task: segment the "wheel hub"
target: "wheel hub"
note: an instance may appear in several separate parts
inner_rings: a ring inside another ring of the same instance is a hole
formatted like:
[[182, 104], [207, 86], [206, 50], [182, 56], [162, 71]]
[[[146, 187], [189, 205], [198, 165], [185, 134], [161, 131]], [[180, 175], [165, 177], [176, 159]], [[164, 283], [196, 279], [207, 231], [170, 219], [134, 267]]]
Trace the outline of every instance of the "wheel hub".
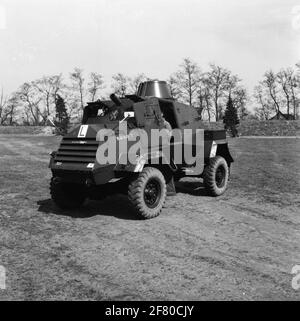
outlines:
[[216, 184], [218, 188], [222, 188], [224, 186], [225, 182], [225, 168], [223, 166], [219, 166], [216, 171], [215, 180], [216, 180]]
[[144, 190], [144, 200], [147, 206], [151, 208], [152, 208], [156, 207], [159, 201], [161, 194], [161, 190], [160, 185], [158, 181], [154, 179], [152, 179], [147, 182], [147, 183]]

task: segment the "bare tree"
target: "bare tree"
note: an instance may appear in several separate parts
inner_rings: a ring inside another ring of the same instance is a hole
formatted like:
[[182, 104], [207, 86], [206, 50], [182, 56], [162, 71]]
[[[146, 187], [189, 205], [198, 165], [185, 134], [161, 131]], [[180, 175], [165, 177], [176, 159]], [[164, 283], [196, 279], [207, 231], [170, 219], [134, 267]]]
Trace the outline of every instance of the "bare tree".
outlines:
[[90, 81], [88, 84], [88, 93], [89, 91], [91, 101], [93, 102], [97, 96], [97, 94], [100, 90], [104, 88], [104, 83], [103, 76], [100, 74], [95, 72], [91, 72], [93, 73], [90, 73]]
[[32, 82], [33, 86], [37, 89], [40, 94], [42, 98], [42, 102], [43, 102], [46, 109], [43, 114], [47, 115], [47, 117], [54, 112], [55, 106], [55, 102], [56, 96], [63, 86], [62, 81], [62, 76], [60, 73], [59, 75], [49, 76], [45, 76], [37, 80]]
[[260, 85], [264, 86], [266, 88], [269, 95], [273, 102], [273, 105], [275, 109], [276, 114], [278, 114], [280, 111], [280, 101], [278, 87], [277, 76], [271, 69], [264, 74], [264, 78]]
[[209, 122], [210, 122], [212, 118], [215, 114], [213, 106], [213, 91], [211, 87], [210, 86], [210, 81], [208, 73], [204, 73], [201, 77], [198, 86], [198, 92], [197, 90], [198, 95], [200, 108], [202, 110], [203, 118], [206, 114]]
[[175, 99], [179, 99], [180, 97], [180, 90], [179, 90], [177, 81], [175, 77], [173, 76], [175, 75], [171, 75], [168, 80], [167, 82], [169, 86], [171, 93], [172, 97]]
[[281, 69], [280, 72], [277, 73], [277, 78], [278, 82], [281, 87], [286, 99], [287, 113], [289, 116], [290, 112], [290, 108], [291, 98], [293, 94], [293, 92], [292, 94], [293, 86], [292, 82], [294, 72], [293, 69], [289, 68], [285, 68], [287, 69]]
[[132, 92], [135, 93], [137, 92], [140, 82], [141, 83], [149, 79], [144, 73], [139, 73], [141, 74], [138, 74], [134, 77], [132, 79], [130, 85]]
[[83, 111], [84, 108], [84, 98], [85, 94], [84, 83], [85, 80], [83, 76], [83, 70], [78, 68], [75, 68], [73, 72], [70, 73], [70, 77], [73, 84], [73, 90], [79, 94], [80, 100], [80, 106]]
[[18, 109], [20, 102], [19, 97], [17, 93], [12, 93], [9, 99], [7, 104], [8, 120], [8, 124], [11, 125], [16, 124], [17, 122], [16, 116], [18, 115]]
[[296, 64], [296, 69], [293, 75], [290, 80], [290, 87], [291, 91], [293, 108], [293, 112], [295, 119], [298, 119], [299, 117], [298, 113], [300, 102], [300, 62]]
[[297, 80], [297, 76], [294, 75], [290, 80], [290, 83], [291, 97], [293, 108], [293, 114], [296, 120], [297, 118], [298, 120], [298, 108], [300, 101], [299, 95], [297, 95], [297, 90], [299, 93], [300, 85], [300, 78], [298, 79]]
[[197, 92], [199, 104], [199, 107], [198, 112], [201, 118], [203, 118], [206, 113], [207, 115], [208, 120], [210, 123], [213, 112], [212, 110], [211, 97], [211, 91], [208, 85], [207, 80], [204, 75], [199, 82]]
[[199, 88], [198, 87], [200, 76], [201, 75], [199, 66], [189, 58], [185, 58], [180, 66], [180, 70], [175, 73], [175, 74], [171, 76], [176, 87], [178, 91], [180, 98], [191, 106], [199, 106], [197, 102], [198, 100], [198, 94], [197, 92]]
[[202, 118], [202, 113], [205, 107], [205, 96], [206, 88], [201, 86], [201, 85], [198, 86], [197, 95], [198, 93], [199, 107], [198, 112], [201, 118]]
[[128, 92], [130, 88], [130, 83], [131, 79], [123, 74], [121, 73], [119, 73], [112, 76], [113, 81], [111, 86], [116, 94], [122, 97], [129, 93]]
[[237, 109], [239, 119], [243, 120], [244, 119], [245, 119], [248, 114], [248, 110], [247, 110], [246, 106], [248, 99], [246, 88], [245, 88], [241, 86], [236, 86], [236, 87], [229, 91], [233, 102], [234, 107]]
[[7, 111], [7, 98], [4, 94], [3, 88], [1, 88], [0, 101], [0, 124], [3, 125], [6, 121], [8, 116]]
[[220, 106], [220, 99], [227, 95], [228, 98], [228, 91], [231, 91], [237, 83], [237, 76], [232, 76], [230, 71], [214, 64], [210, 64], [210, 69], [206, 74], [208, 85], [212, 91], [212, 99], [214, 104], [215, 110], [215, 117], [217, 122], [219, 120], [222, 112], [222, 106]]
[[205, 105], [204, 110], [207, 114], [208, 118], [209, 123], [210, 122], [212, 117], [213, 117], [214, 113], [212, 103], [212, 95], [210, 89], [207, 87], [205, 87], [204, 96]]
[[38, 95], [37, 94], [36, 89], [33, 83], [31, 83], [25, 82], [20, 88], [18, 92], [18, 95], [23, 103], [25, 108], [24, 110], [26, 117], [26, 119], [28, 123], [32, 123], [34, 125], [40, 125], [40, 117], [42, 117], [42, 122], [44, 125], [47, 120], [47, 115], [43, 114], [40, 109], [40, 103], [42, 99], [42, 97]]
[[268, 120], [270, 117], [272, 110], [272, 104], [271, 104], [268, 96], [264, 94], [264, 89], [261, 83], [254, 88], [254, 97], [256, 100], [258, 104], [258, 105], [255, 109], [255, 115], [261, 120]]

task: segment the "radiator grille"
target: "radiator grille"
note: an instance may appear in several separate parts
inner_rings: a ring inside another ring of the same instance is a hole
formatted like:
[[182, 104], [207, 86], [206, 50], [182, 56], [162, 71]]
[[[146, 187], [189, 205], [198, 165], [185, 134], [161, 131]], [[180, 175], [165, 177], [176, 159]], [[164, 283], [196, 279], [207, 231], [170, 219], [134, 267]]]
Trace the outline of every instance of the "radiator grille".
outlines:
[[83, 138], [85, 139], [76, 138], [64, 137], [61, 143], [55, 158], [55, 161], [59, 162], [80, 163], [86, 163], [86, 164], [95, 162], [96, 154], [99, 143], [95, 138]]

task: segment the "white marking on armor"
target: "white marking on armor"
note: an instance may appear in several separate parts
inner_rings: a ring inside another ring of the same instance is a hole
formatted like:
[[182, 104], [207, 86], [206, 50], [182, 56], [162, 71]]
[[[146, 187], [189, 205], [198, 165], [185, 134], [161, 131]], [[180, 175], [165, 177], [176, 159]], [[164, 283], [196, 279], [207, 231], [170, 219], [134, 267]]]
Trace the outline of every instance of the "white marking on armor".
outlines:
[[78, 133], [78, 138], [85, 138], [87, 133], [88, 127], [88, 125], [81, 125], [81, 126]]
[[210, 158], [212, 158], [216, 156], [217, 146], [216, 142], [214, 140], [212, 143], [210, 154]]
[[121, 180], [120, 179], [122, 178], [113, 178], [108, 181], [111, 183]]

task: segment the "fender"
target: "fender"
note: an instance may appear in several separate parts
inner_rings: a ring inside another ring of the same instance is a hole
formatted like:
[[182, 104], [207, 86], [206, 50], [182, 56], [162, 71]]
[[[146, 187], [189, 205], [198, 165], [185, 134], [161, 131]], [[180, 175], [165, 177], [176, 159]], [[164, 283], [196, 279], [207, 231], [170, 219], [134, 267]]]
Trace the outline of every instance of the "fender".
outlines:
[[228, 164], [229, 166], [234, 160], [229, 151], [227, 140], [207, 140], [209, 141], [205, 141], [205, 162], [208, 163], [210, 158], [212, 158], [218, 155], [224, 157]]
[[227, 141], [226, 143], [218, 143], [217, 141], [217, 146], [216, 155], [218, 155], [224, 157], [230, 167], [230, 165], [233, 161], [234, 163], [234, 160], [231, 155], [229, 151], [228, 145]]
[[[125, 165], [118, 162], [114, 168], [114, 171], [133, 172], [137, 173], [142, 172], [142, 171], [145, 166], [146, 165], [151, 164], [155, 165], [162, 164], [169, 167], [168, 168], [173, 172], [177, 172], [177, 167], [172, 160], [170, 161], [166, 158], [162, 151], [155, 151], [151, 153], [147, 153], [140, 156], [136, 158], [136, 164], [133, 164], [129, 163]], [[121, 154], [119, 159], [119, 161], [122, 156]]]

